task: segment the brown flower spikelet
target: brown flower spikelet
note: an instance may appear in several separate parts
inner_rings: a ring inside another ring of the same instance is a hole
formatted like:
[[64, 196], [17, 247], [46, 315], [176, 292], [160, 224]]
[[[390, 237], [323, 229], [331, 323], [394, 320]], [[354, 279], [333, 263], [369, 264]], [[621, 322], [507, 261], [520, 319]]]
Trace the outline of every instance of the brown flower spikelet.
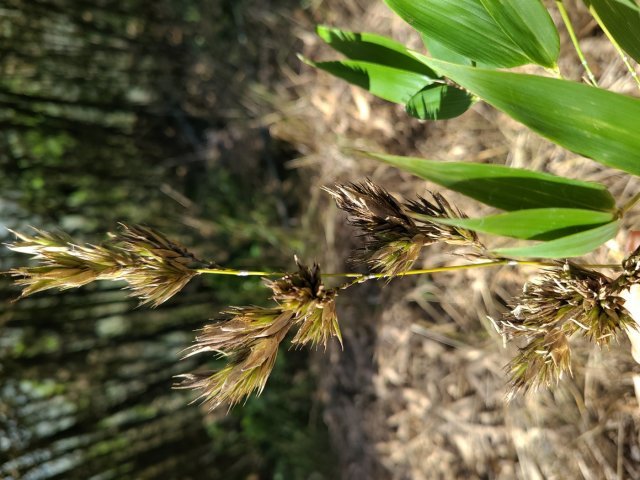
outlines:
[[188, 350], [186, 357], [208, 351], [213, 351], [229, 358], [227, 365], [217, 372], [188, 374], [178, 376], [183, 380], [175, 387], [202, 390], [202, 394], [195, 400], [201, 400], [213, 409], [224, 403], [228, 403], [230, 408], [255, 392], [259, 395], [264, 388], [275, 363], [279, 345], [291, 327], [292, 312], [288, 312], [278, 308], [264, 309], [257, 307], [244, 307], [228, 311], [229, 318], [217, 324], [206, 326], [196, 340], [196, 344]]
[[622, 262], [623, 272], [614, 283], [615, 287], [614, 288], [617, 292], [628, 289], [633, 284], [640, 283], [640, 246]]
[[501, 323], [502, 331], [506, 338], [523, 338], [529, 342], [507, 368], [510, 372], [513, 392], [520, 390], [525, 391], [542, 385], [549, 386], [560, 378], [563, 372], [570, 371], [570, 350], [567, 338], [578, 333], [600, 346], [608, 345], [620, 330], [630, 324], [631, 320], [623, 305], [624, 301], [618, 294], [612, 281], [604, 275], [568, 262], [561, 266], [550, 268], [541, 276], [526, 284], [522, 295], [516, 305]]
[[15, 283], [24, 287], [20, 297], [25, 297], [48, 289], [57, 288], [62, 290], [79, 287], [99, 279], [117, 279], [121, 276], [123, 266], [131, 260], [125, 253], [101, 246], [75, 244], [69, 236], [61, 232], [47, 232], [35, 229], [36, 235], [32, 236], [12, 231], [17, 236], [19, 241], [6, 245], [11, 250], [30, 255], [40, 263], [36, 267], [24, 267], [12, 269], [9, 273], [16, 278]]
[[23, 287], [21, 298], [50, 288], [67, 289], [81, 286], [96, 280], [125, 280], [133, 295], [141, 299], [141, 304], [159, 305], [181, 290], [197, 272], [195, 268], [209, 265], [197, 259], [183, 247], [148, 227], [135, 226], [131, 227], [121, 224], [118, 233], [109, 234], [110, 239], [99, 245], [78, 245], [65, 233], [53, 233], [37, 230], [34, 236], [15, 233], [19, 240], [7, 246], [12, 250], [30, 255], [39, 262], [38, 266], [12, 269], [9, 273], [17, 279], [15, 283]]
[[132, 290], [132, 295], [140, 299], [142, 305], [150, 304], [155, 307], [163, 303], [180, 291], [197, 274], [197, 268], [211, 267], [215, 264], [202, 262], [180, 244], [169, 239], [160, 233], [143, 226], [127, 226], [121, 223], [119, 232], [112, 236], [111, 242], [119, 249], [130, 255], [133, 261], [125, 267], [122, 277], [128, 284], [128, 288]]
[[468, 218], [461, 210], [453, 208], [442, 194], [435, 192], [430, 192], [433, 202], [428, 201], [423, 197], [418, 196], [418, 200], [406, 202], [406, 209], [416, 215], [412, 216], [420, 228], [424, 228], [425, 232], [434, 242], [439, 241], [456, 245], [479, 245], [479, 241], [476, 233], [470, 230], [459, 227], [446, 225], [431, 221], [423, 217], [448, 218]]
[[518, 392], [525, 393], [536, 390], [542, 386], [547, 387], [558, 383], [565, 371], [571, 374], [571, 352], [567, 337], [559, 328], [546, 333], [542, 333], [534, 337], [525, 347], [521, 348], [517, 356], [510, 362], [506, 368], [511, 378], [511, 388], [507, 398], [512, 398]]
[[461, 216], [460, 212], [455, 212], [441, 194], [433, 194], [434, 204], [421, 197], [417, 201], [401, 204], [387, 191], [370, 180], [361, 183], [339, 184], [331, 188], [324, 188], [334, 199], [338, 207], [347, 213], [349, 223], [360, 229], [365, 240], [364, 248], [353, 260], [357, 262], [364, 261], [373, 269], [392, 276], [398, 275], [410, 269], [417, 259], [423, 247], [439, 241], [460, 244], [470, 244], [478, 241], [473, 232], [455, 227], [440, 224], [424, 219], [414, 219], [419, 215], [444, 218]]
[[327, 289], [322, 281], [320, 268], [318, 264], [308, 267], [300, 263], [296, 257], [298, 272], [288, 275], [276, 281], [265, 280], [266, 285], [273, 291], [273, 299], [285, 310], [294, 313], [293, 321], [298, 327], [298, 331], [292, 340], [293, 344], [303, 346], [310, 342], [312, 346], [322, 345], [326, 348], [329, 340], [332, 336], [337, 337], [342, 346], [342, 338], [335, 309], [336, 289]]
[[206, 352], [215, 352], [230, 360], [221, 370], [215, 372], [181, 375], [182, 381], [175, 387], [203, 390], [199, 398], [213, 409], [225, 402], [233, 406], [254, 392], [261, 393], [274, 365], [279, 345], [291, 328], [297, 327], [298, 331], [292, 340], [293, 345], [326, 345], [331, 337], [335, 336], [342, 342], [335, 310], [336, 289], [326, 289], [322, 282], [319, 267], [316, 263], [311, 267], [304, 266], [296, 259], [298, 271], [273, 281], [265, 279], [265, 284], [272, 289], [273, 298], [279, 305], [271, 308], [253, 307], [233, 307], [226, 311], [221, 321], [204, 327], [197, 337], [194, 345], [187, 350], [186, 357]]
[[285, 330], [288, 331], [292, 324], [293, 312], [277, 308], [245, 307], [232, 307], [223, 313], [223, 319], [213, 324], [206, 325], [197, 336], [195, 345], [189, 348], [186, 357], [206, 352], [215, 352], [224, 354], [249, 347], [257, 339], [274, 336]]

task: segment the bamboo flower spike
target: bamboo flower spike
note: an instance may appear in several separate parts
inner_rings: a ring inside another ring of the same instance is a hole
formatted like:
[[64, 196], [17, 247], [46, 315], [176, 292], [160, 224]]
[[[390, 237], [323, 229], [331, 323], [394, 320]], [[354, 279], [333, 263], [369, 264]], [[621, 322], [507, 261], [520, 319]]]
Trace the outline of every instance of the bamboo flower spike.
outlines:
[[230, 407], [240, 402], [254, 392], [261, 393], [274, 366], [279, 346], [291, 328], [297, 327], [298, 331], [291, 341], [294, 345], [326, 345], [331, 336], [335, 336], [342, 342], [335, 310], [335, 300], [338, 290], [325, 288], [321, 281], [319, 265], [315, 264], [310, 268], [303, 265], [296, 259], [299, 271], [274, 281], [265, 280], [265, 284], [273, 290], [273, 298], [279, 305], [270, 308], [254, 307], [234, 307], [223, 313], [223, 317], [219, 323], [205, 326], [193, 346], [188, 349], [186, 357], [206, 352], [213, 352], [229, 359], [227, 365], [217, 372], [188, 374], [179, 376], [183, 381], [175, 386], [203, 391], [198, 398], [213, 409], [224, 403], [228, 403]]
[[553, 264], [531, 261], [518, 261], [504, 258], [482, 263], [408, 271], [423, 246], [439, 241], [471, 246], [485, 253], [475, 234], [462, 228], [436, 223], [433, 219], [461, 217], [462, 213], [453, 209], [442, 196], [432, 193], [433, 203], [419, 196], [417, 201], [401, 203], [380, 187], [369, 181], [361, 184], [339, 185], [329, 191], [367, 238], [369, 264], [383, 271], [375, 274], [333, 273], [324, 276], [349, 278], [353, 281], [336, 288], [326, 288], [318, 265], [305, 266], [296, 259], [297, 272], [287, 273], [232, 270], [203, 262], [179, 244], [147, 227], [131, 227], [124, 225], [104, 243], [79, 245], [64, 234], [39, 231], [33, 236], [15, 233], [19, 239], [8, 247], [13, 250], [31, 255], [40, 265], [13, 269], [9, 273], [18, 278], [15, 283], [24, 286], [22, 297], [51, 288], [67, 289], [81, 286], [95, 280], [122, 280], [142, 303], [156, 306], [172, 297], [196, 275], [211, 274], [272, 277], [278, 280], [263, 280], [271, 290], [274, 303], [271, 307], [232, 307], [225, 311], [219, 322], [205, 326], [186, 356], [212, 352], [227, 359], [227, 364], [216, 372], [186, 374], [176, 387], [201, 390], [200, 398], [213, 409], [223, 403], [233, 406], [253, 393], [262, 391], [275, 364], [279, 346], [291, 330], [297, 330], [290, 343], [296, 346], [326, 346], [333, 336], [343, 343], [334, 305], [339, 291], [366, 280], [514, 264], [547, 267], [543, 275], [527, 284], [516, 306], [500, 323], [505, 339], [524, 339], [527, 343], [508, 367], [511, 374], [512, 394], [556, 383], [565, 372], [571, 372], [570, 336], [579, 333], [598, 345], [607, 345], [619, 331], [635, 325], [624, 305], [624, 292], [640, 280], [640, 249], [624, 261], [622, 275], [613, 280], [588, 268], [616, 268], [612, 265], [579, 266], [570, 262]]
[[260, 394], [263, 390], [275, 363], [279, 346], [292, 325], [293, 313], [279, 308], [239, 307], [230, 309], [220, 323], [205, 326], [201, 334], [196, 337], [196, 343], [188, 349], [187, 357], [205, 352], [213, 352], [229, 359], [227, 365], [217, 372], [184, 374], [176, 377], [183, 380], [175, 388], [202, 390], [202, 394], [197, 398], [208, 404], [213, 409], [224, 403], [228, 403], [230, 408], [256, 391]]
[[38, 292], [54, 288], [63, 290], [82, 286], [96, 280], [122, 280], [127, 282], [133, 296], [139, 298], [142, 304], [151, 304], [155, 307], [166, 301], [178, 292], [198, 273], [197, 268], [211, 265], [201, 261], [179, 244], [170, 240], [163, 235], [147, 227], [121, 225], [118, 232], [109, 234], [110, 239], [99, 245], [78, 245], [66, 234], [35, 230], [36, 235], [30, 236], [14, 232], [19, 240], [7, 246], [12, 250], [30, 255], [39, 262], [38, 266], [17, 268], [8, 272], [17, 279], [16, 284], [24, 287], [20, 297], [25, 297]]
[[342, 338], [336, 314], [335, 300], [338, 294], [338, 289], [327, 289], [322, 282], [321, 271], [318, 264], [308, 267], [300, 263], [296, 256], [298, 272], [274, 281], [264, 279], [265, 283], [273, 292], [273, 298], [284, 310], [293, 312], [298, 331], [292, 340], [293, 344], [303, 346], [309, 343], [313, 346], [324, 345], [325, 351], [330, 337], [337, 337], [342, 347]]
[[154, 308], [165, 302], [185, 287], [188, 282], [198, 274], [197, 268], [211, 267], [216, 264], [200, 260], [180, 244], [147, 227], [141, 226], [129, 227], [120, 223], [120, 231], [113, 235], [111, 240], [113, 247], [128, 254], [133, 261], [125, 267], [121, 278], [128, 283], [128, 288], [132, 291], [131, 295], [140, 299], [142, 305], [151, 304]]
[[430, 220], [413, 217], [429, 217], [448, 218], [465, 216], [460, 212], [455, 212], [441, 194], [432, 194], [434, 204], [420, 197], [415, 201], [401, 204], [385, 189], [368, 180], [361, 183], [339, 184], [332, 188], [324, 187], [324, 190], [333, 196], [338, 207], [349, 215], [349, 223], [360, 229], [365, 240], [364, 248], [353, 260], [357, 262], [364, 261], [373, 269], [387, 274], [391, 277], [408, 271], [416, 261], [423, 247], [440, 241], [456, 244], [478, 245], [477, 237], [475, 233], [465, 229], [436, 223]]
[[630, 325], [631, 320], [624, 306], [624, 299], [620, 296], [619, 279], [615, 281], [601, 274], [568, 262], [547, 270], [542, 276], [526, 284], [517, 304], [501, 323], [502, 332], [506, 339], [526, 339], [529, 343], [521, 349], [519, 355], [506, 367], [511, 375], [512, 390], [510, 396], [519, 391], [535, 390], [541, 386], [548, 387], [558, 382], [565, 372], [571, 373], [569, 337], [575, 334], [580, 334], [600, 346], [608, 345], [618, 332]]

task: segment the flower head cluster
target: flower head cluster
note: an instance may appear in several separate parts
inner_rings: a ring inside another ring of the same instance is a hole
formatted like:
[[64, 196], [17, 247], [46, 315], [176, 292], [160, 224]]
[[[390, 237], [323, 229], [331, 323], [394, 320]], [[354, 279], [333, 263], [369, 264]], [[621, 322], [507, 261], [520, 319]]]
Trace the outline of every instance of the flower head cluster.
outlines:
[[622, 275], [617, 279], [615, 283], [618, 290], [628, 289], [631, 285], [640, 283], [640, 246], [622, 262], [623, 271]]
[[437, 223], [428, 218], [450, 218], [463, 216], [460, 212], [456, 212], [441, 194], [432, 194], [433, 202], [420, 197], [415, 201], [402, 204], [383, 188], [369, 180], [362, 183], [352, 183], [324, 189], [335, 198], [337, 206], [348, 214], [350, 224], [360, 229], [365, 240], [364, 248], [353, 260], [364, 261], [373, 269], [392, 276], [400, 274], [410, 269], [417, 259], [423, 247], [439, 241], [457, 244], [477, 244], [477, 237], [473, 232], [460, 228]]
[[183, 380], [175, 387], [201, 390], [200, 399], [209, 404], [212, 409], [224, 403], [228, 403], [232, 406], [256, 391], [261, 393], [274, 366], [280, 344], [291, 327], [293, 313], [277, 308], [241, 307], [224, 312], [225, 317], [220, 322], [205, 326], [200, 334], [196, 338], [196, 343], [189, 350], [186, 357], [205, 352], [214, 352], [228, 358], [227, 365], [217, 372], [186, 374], [179, 377]]
[[160, 305], [181, 290], [197, 273], [197, 268], [206, 265], [183, 247], [148, 227], [121, 225], [118, 232], [110, 234], [109, 240], [99, 245], [86, 244], [82, 245], [75, 243], [68, 235], [37, 230], [34, 236], [17, 233], [18, 241], [7, 246], [12, 250], [31, 255], [39, 265], [13, 269], [9, 273], [17, 278], [16, 283], [23, 287], [22, 297], [53, 288], [66, 289], [78, 287], [97, 280], [125, 280], [132, 291], [132, 295], [138, 297], [142, 304]]
[[224, 403], [233, 406], [254, 392], [261, 393], [274, 366], [279, 346], [291, 328], [299, 329], [292, 340], [293, 345], [322, 344], [326, 346], [332, 335], [342, 341], [335, 310], [336, 289], [326, 289], [321, 280], [320, 270], [317, 264], [310, 268], [298, 263], [298, 271], [275, 281], [264, 281], [271, 290], [277, 305], [269, 308], [253, 307], [234, 307], [223, 313], [223, 318], [218, 322], [204, 327], [193, 346], [189, 349], [186, 357], [205, 352], [215, 352], [228, 359], [227, 365], [215, 372], [181, 375], [182, 382], [176, 387], [195, 389], [202, 392], [199, 398], [213, 409]]
[[141, 226], [130, 227], [122, 224], [120, 231], [112, 236], [110, 248], [123, 252], [128, 255], [133, 261], [123, 267], [121, 278], [126, 281], [134, 296], [140, 299], [142, 304], [151, 304], [155, 307], [163, 303], [180, 291], [197, 273], [197, 268], [210, 267], [212, 263], [206, 263], [198, 259], [184, 247], [178, 243], [169, 239], [162, 234], [147, 227]]
[[337, 319], [335, 307], [336, 289], [327, 289], [322, 282], [318, 263], [309, 268], [296, 260], [298, 267], [298, 272], [274, 281], [265, 280], [266, 284], [273, 292], [273, 299], [286, 311], [292, 312], [294, 321], [298, 328], [296, 335], [292, 340], [293, 344], [303, 346], [310, 342], [313, 347], [321, 344], [326, 348], [328, 342], [331, 337], [337, 337], [342, 345], [342, 338]]
[[608, 345], [618, 332], [632, 321], [623, 305], [624, 301], [610, 278], [572, 263], [566, 263], [549, 269], [541, 276], [525, 285], [524, 291], [517, 304], [501, 323], [503, 333], [507, 338], [524, 339], [528, 341], [508, 367], [511, 375], [512, 392], [534, 390], [541, 386], [549, 386], [557, 382], [565, 372], [571, 372], [569, 339], [573, 334], [581, 335], [600, 346]]
[[82, 286], [99, 279], [113, 279], [118, 277], [123, 264], [129, 260], [123, 252], [116, 252], [108, 248], [104, 248], [91, 245], [76, 245], [68, 235], [61, 232], [47, 232], [35, 229], [36, 235], [32, 236], [14, 232], [18, 239], [15, 243], [9, 244], [8, 248], [14, 251], [30, 255], [39, 262], [39, 266], [17, 268], [8, 272], [16, 278], [16, 284], [23, 287], [21, 296], [25, 297], [48, 289], [57, 288], [62, 290]]

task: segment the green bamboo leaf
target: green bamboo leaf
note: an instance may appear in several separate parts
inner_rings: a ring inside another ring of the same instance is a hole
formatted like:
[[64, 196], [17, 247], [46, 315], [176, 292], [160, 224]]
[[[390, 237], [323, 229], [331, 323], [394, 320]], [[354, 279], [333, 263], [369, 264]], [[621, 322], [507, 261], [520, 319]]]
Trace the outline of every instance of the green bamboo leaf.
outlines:
[[574, 208], [591, 210], [612, 211], [615, 207], [615, 200], [602, 184], [574, 180], [549, 174], [497, 165], [462, 162], [445, 162], [367, 152], [360, 152], [369, 157], [377, 159], [447, 188], [456, 191], [486, 204], [508, 211], [537, 208]]
[[592, 12], [595, 12], [597, 18], [616, 41], [622, 49], [630, 55], [635, 61], [640, 62], [640, 8], [634, 0], [585, 0], [585, 2]]
[[309, 65], [323, 70], [350, 83], [365, 89], [374, 95], [394, 103], [405, 104], [420, 90], [434, 82], [432, 78], [426, 75], [404, 70], [367, 62], [350, 60], [340, 61], [315, 62], [300, 56], [302, 61]]
[[557, 67], [558, 57], [560, 53], [560, 37], [549, 13], [540, 0], [519, 0], [515, 2], [511, 0], [481, 0], [483, 6], [503, 31], [520, 49], [533, 62], [544, 67], [553, 68]]
[[547, 242], [537, 244], [532, 246], [495, 249], [495, 253], [503, 256], [515, 258], [567, 258], [585, 255], [606, 242], [615, 236], [619, 227], [619, 221], [614, 221], [593, 229], [571, 235]]
[[512, 67], [529, 63], [530, 59], [525, 54], [501, 28], [487, 11], [480, 0], [385, 0], [385, 3], [401, 17], [426, 37], [436, 41], [450, 50], [474, 61], [497, 67]]
[[434, 58], [453, 63], [468, 65], [472, 65], [473, 63], [469, 58], [459, 54], [448, 48], [436, 40], [425, 35], [422, 35], [423, 43], [428, 50], [430, 55]]
[[441, 74], [445, 75], [471, 92], [543, 136], [568, 149], [604, 164], [640, 176], [640, 136], [637, 131], [640, 120], [640, 99], [569, 81], [538, 76], [467, 67], [419, 56]]
[[446, 84], [432, 84], [419, 92], [410, 99], [406, 106], [406, 110], [409, 115], [424, 120], [441, 120], [454, 118], [466, 112], [473, 103], [473, 97], [463, 90]]
[[614, 214], [609, 212], [598, 212], [591, 210], [564, 208], [543, 208], [522, 210], [479, 218], [439, 218], [415, 214], [416, 218], [459, 227], [488, 234], [530, 240], [552, 240], [583, 231], [614, 221]]
[[321, 39], [337, 51], [343, 54], [351, 60], [359, 60], [426, 75], [432, 78], [438, 77], [434, 71], [411, 55], [410, 50], [400, 43], [386, 37], [370, 33], [358, 33], [325, 26], [317, 26], [317, 33]]
[[502, 30], [520, 49], [534, 63], [551, 68], [557, 67], [557, 61], [560, 50], [559, 34], [547, 10], [539, 0], [481, 0], [482, 5]]

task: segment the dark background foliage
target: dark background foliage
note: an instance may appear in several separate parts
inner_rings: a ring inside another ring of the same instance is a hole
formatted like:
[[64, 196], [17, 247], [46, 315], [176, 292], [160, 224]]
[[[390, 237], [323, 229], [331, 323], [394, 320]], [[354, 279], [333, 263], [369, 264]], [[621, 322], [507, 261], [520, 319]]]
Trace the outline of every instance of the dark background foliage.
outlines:
[[[5, 0], [0, 7], [0, 236], [9, 239], [7, 228], [26, 230], [28, 225], [62, 229], [84, 241], [99, 241], [118, 221], [150, 224], [193, 248], [200, 256], [231, 266], [290, 265], [289, 253], [304, 246], [303, 239], [292, 232], [306, 182], [282, 166], [294, 154], [291, 148], [272, 137], [259, 118], [264, 112], [252, 89], [257, 82], [265, 88], [278, 81], [280, 68], [294, 58], [296, 43], [292, 37], [274, 49], [267, 32], [277, 30], [281, 41], [289, 36], [285, 13], [302, 8], [294, 1]], [[116, 284], [97, 284], [66, 293], [46, 292], [12, 304], [18, 292], [4, 276], [0, 282], [0, 479], [246, 478], [331, 478], [332, 466], [326, 433], [314, 395], [315, 388], [304, 351], [291, 351], [281, 356], [266, 393], [225, 415], [225, 411], [208, 412], [190, 403], [192, 393], [171, 390], [172, 377], [213, 361], [199, 357], [179, 362], [180, 352], [193, 341], [194, 331], [228, 304], [262, 303], [265, 294], [258, 281], [197, 279], [171, 301], [156, 310], [137, 307]], [[0, 268], [4, 271], [25, 261], [2, 248]]]

